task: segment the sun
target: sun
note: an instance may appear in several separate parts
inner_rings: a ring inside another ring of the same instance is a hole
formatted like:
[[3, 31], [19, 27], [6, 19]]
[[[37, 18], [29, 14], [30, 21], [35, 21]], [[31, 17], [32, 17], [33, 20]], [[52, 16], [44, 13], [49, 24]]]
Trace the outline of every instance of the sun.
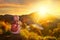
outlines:
[[40, 8], [39, 12], [44, 15], [47, 11], [47, 9], [43, 7], [41, 8]]
[[38, 8], [38, 10], [37, 10], [39, 15], [42, 16], [46, 16], [48, 12], [48, 8], [43, 6], [43, 7]]

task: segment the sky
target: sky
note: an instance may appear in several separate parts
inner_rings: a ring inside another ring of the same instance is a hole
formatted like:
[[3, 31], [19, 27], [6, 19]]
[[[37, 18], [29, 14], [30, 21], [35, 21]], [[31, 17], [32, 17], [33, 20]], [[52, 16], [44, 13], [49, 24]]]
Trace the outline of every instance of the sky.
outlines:
[[5, 14], [20, 15], [24, 15], [27, 14], [38, 11], [38, 9], [39, 11], [42, 6], [44, 9], [44, 7], [48, 9], [47, 13], [50, 13], [54, 15], [60, 15], [60, 0], [0, 0], [0, 15]]

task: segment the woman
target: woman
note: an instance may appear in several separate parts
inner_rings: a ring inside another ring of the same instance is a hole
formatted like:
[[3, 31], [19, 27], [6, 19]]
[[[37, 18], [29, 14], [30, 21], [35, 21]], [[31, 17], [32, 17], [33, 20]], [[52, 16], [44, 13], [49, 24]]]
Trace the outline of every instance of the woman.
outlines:
[[14, 20], [11, 26], [11, 33], [14, 34], [19, 34], [20, 33], [21, 23], [20, 21], [19, 23], [19, 16], [14, 16], [13, 18]]
[[13, 16], [13, 20], [14, 18], [13, 22], [11, 26], [11, 32], [12, 34], [10, 40], [20, 40], [21, 39], [19, 33], [20, 33], [21, 25], [22, 24], [20, 20], [19, 22], [19, 16]]

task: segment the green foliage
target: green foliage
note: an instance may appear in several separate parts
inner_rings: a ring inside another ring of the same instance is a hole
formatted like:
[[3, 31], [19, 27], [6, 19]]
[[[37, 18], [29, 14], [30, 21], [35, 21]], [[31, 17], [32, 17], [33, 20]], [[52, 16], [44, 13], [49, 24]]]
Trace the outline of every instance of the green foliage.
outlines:
[[43, 38], [45, 39], [43, 40], [57, 40], [56, 37], [48, 36], [47, 36]]
[[[60, 40], [60, 28], [57, 28], [55, 24], [57, 24], [57, 22], [55, 22], [47, 24], [47, 28], [45, 24], [44, 27], [45, 25], [45, 29], [41, 31], [38, 27], [37, 29], [37, 26], [30, 25], [26, 25], [25, 22], [22, 26], [22, 28], [20, 32], [20, 38], [22, 38], [22, 40], [43, 40], [41, 39], [48, 40], [57, 40], [55, 39]], [[10, 35], [11, 34], [9, 30], [10, 30], [10, 28], [11, 24], [3, 22], [0, 22], [0, 34], [6, 33], [4, 34], [6, 35]], [[29, 26], [29, 28], [26, 27]], [[53, 26], [53, 24], [54, 24], [54, 25]], [[4, 27], [4, 28], [3, 29], [3, 27]], [[42, 38], [42, 36], [43, 36], [43, 37]], [[53, 36], [54, 36], [54, 37], [53, 38]]]
[[60, 37], [60, 28], [57, 28], [53, 30], [53, 36], [58, 37], [56, 38]]
[[0, 34], [3, 34], [3, 30], [1, 28], [0, 30]]
[[30, 31], [31, 31], [38, 34], [38, 35], [42, 36], [41, 30], [38, 28], [36, 27], [38, 26], [30, 25]]
[[31, 32], [29, 36], [29, 40], [42, 40], [42, 37], [37, 34], [33, 32]]
[[29, 32], [27, 29], [21, 29], [20, 34], [21, 38], [24, 40], [28, 40]]
[[40, 40], [38, 39], [42, 40], [42, 37], [37, 34], [38, 33], [30, 32], [26, 29], [22, 29], [20, 32], [20, 37], [24, 40]]

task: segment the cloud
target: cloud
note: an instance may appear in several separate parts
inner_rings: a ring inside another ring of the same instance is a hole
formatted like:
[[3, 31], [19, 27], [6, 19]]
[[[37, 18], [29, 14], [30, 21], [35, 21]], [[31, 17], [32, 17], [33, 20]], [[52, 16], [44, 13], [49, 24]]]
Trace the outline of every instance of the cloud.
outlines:
[[37, 5], [34, 3], [41, 1], [39, 0], [0, 0], [0, 14], [8, 14], [6, 13], [11, 14], [17, 14], [19, 15], [23, 14], [27, 14], [31, 12], [33, 10], [29, 10], [34, 6], [32, 5]]
[[0, 4], [0, 15], [3, 14], [19, 14], [17, 15], [23, 14], [23, 11], [24, 13], [27, 9], [28, 8], [24, 5], [14, 4]]
[[[0, 0], [0, 14], [7, 14], [5, 13], [12, 14], [19, 14], [17, 15], [22, 14], [27, 14], [37, 9], [36, 7], [44, 6], [44, 5], [48, 4], [47, 7], [49, 5], [50, 6], [51, 5], [52, 6], [51, 9], [53, 8], [56, 9], [55, 6], [59, 8], [58, 9], [60, 8], [58, 6], [60, 5], [60, 1], [58, 1], [50, 0], [48, 3], [48, 0]], [[50, 3], [51, 4], [49, 4], [49, 3]]]
[[22, 4], [27, 4], [37, 2], [42, 0], [0, 0], [0, 3], [11, 3]]

